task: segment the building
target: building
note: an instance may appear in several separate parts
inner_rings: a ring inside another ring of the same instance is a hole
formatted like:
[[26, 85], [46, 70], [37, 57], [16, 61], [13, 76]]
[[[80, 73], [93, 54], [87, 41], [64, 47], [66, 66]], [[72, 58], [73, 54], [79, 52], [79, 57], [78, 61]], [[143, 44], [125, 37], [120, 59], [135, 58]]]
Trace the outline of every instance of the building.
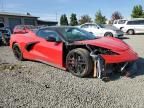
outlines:
[[4, 23], [7, 28], [8, 26], [11, 30], [15, 27], [14, 26], [23, 24], [28, 25], [35, 25], [36, 27], [37, 23], [37, 19], [40, 17], [31, 16], [30, 14], [20, 14], [14, 13], [4, 12], [0, 12], [0, 22], [3, 22]]
[[57, 25], [59, 23], [56, 21], [51, 21], [41, 20], [37, 20], [38, 25], [42, 25], [51, 26]]
[[38, 20], [39, 17], [33, 16], [28, 13], [26, 14], [13, 13], [7, 12], [0, 12], [0, 22], [3, 22], [5, 26], [5, 27], [9, 27], [12, 31], [13, 29], [16, 25], [35, 25], [33, 26], [42, 25], [49, 25], [47, 26], [55, 25], [58, 23], [54, 21], [55, 22], [51, 21], [46, 21]]

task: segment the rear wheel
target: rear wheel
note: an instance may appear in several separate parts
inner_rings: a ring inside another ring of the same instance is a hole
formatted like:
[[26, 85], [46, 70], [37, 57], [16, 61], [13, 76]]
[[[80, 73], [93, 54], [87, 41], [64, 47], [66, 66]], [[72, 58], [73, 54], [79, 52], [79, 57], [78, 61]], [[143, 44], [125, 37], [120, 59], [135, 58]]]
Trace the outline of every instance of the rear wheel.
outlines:
[[126, 32], [130, 35], [134, 35], [134, 30], [131, 29]]
[[93, 69], [93, 64], [91, 56], [90, 58], [90, 54], [86, 49], [78, 48], [76, 49], [75, 49], [69, 52], [66, 58], [66, 64], [67, 70], [73, 74], [74, 75], [78, 77], [85, 77], [89, 75], [92, 71]]
[[12, 48], [13, 50], [14, 55], [19, 61], [23, 61], [24, 60], [23, 55], [17, 43], [15, 43]]
[[113, 37], [113, 34], [110, 32], [106, 32], [104, 35], [105, 37], [108, 36]]

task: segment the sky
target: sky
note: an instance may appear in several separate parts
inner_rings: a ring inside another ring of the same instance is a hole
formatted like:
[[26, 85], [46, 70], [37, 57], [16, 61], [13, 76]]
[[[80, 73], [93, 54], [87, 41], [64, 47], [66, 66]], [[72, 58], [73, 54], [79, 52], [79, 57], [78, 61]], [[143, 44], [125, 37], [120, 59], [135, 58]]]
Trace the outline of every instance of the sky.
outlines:
[[0, 11], [12, 12], [19, 13], [24, 13], [24, 14], [28, 12], [32, 14], [31, 15], [40, 17], [40, 19], [47, 20], [54, 20], [52, 21], [59, 20], [59, 19], [62, 14], [66, 14], [69, 18], [71, 14], [72, 13], [76, 13], [79, 20], [80, 16], [87, 14], [94, 19], [95, 15], [98, 10], [101, 10], [102, 14], [106, 16], [107, 19], [110, 19], [113, 12], [115, 11], [119, 11], [125, 19], [126, 18], [130, 18], [130, 15], [134, 6], [135, 5], [139, 5], [139, 4], [143, 6], [143, 10], [144, 8], [144, 0], [0, 0]]

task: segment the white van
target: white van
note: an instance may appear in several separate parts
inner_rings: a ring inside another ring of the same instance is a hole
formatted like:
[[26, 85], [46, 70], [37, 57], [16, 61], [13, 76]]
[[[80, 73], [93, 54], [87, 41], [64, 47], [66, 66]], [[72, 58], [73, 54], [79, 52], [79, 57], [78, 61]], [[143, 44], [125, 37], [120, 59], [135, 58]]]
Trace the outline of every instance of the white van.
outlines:
[[138, 19], [124, 20], [118, 20], [114, 21], [113, 25], [118, 28], [122, 30], [122, 31], [131, 35], [139, 33], [144, 33], [144, 18], [138, 18]]

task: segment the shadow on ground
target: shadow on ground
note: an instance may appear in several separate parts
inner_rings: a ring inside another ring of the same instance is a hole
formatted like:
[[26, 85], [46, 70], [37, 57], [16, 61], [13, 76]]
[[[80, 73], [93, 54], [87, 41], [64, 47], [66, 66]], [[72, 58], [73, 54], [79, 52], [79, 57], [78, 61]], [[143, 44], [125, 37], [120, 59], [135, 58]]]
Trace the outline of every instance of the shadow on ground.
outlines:
[[140, 35], [144, 35], [144, 33], [135, 33], [134, 35], [124, 34], [130, 36]]
[[125, 36], [126, 37], [120, 37], [118, 38], [122, 40], [129, 39], [131, 38]]
[[[138, 76], [144, 75], [144, 58], [139, 58], [136, 62], [138, 71], [137, 69], [137, 72], [130, 78], [134, 78]], [[121, 73], [115, 73], [111, 75], [110, 79], [113, 80], [117, 80], [121, 78], [122, 77]]]
[[143, 75], [144, 75], [144, 58], [139, 58], [139, 60], [137, 62], [137, 66], [138, 70], [136, 76]]
[[144, 33], [138, 33], [135, 35], [144, 35]]

